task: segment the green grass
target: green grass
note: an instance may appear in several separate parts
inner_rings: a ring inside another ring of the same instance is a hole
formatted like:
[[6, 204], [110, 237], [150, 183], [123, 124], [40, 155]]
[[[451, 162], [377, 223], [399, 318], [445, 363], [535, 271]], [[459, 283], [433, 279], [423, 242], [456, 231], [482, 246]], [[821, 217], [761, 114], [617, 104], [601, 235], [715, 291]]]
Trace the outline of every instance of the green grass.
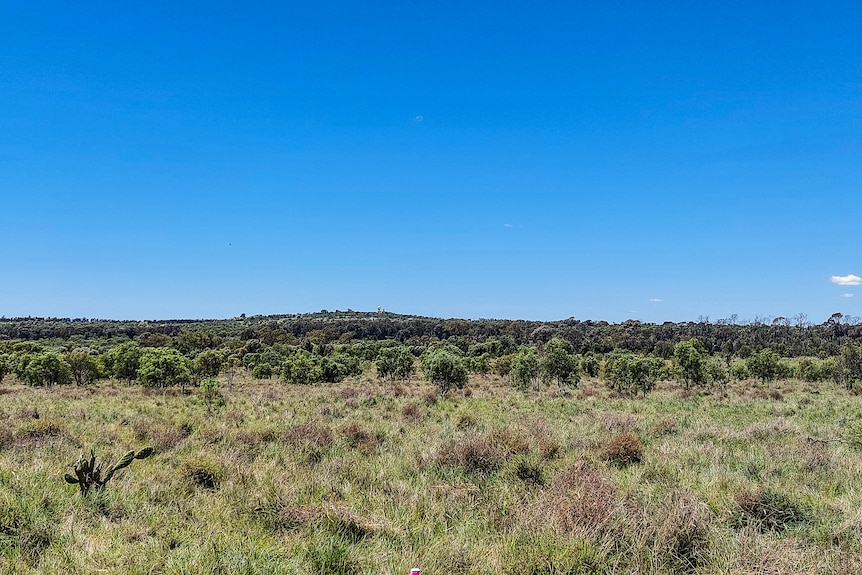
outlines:
[[[795, 573], [853, 573], [862, 570], [862, 452], [854, 441], [862, 421], [862, 400], [834, 386], [785, 381], [763, 388], [751, 382], [733, 383], [727, 400], [665, 384], [645, 399], [618, 399], [598, 381], [583, 381], [578, 389], [521, 393], [495, 378], [472, 379], [466, 391], [440, 399], [420, 380], [395, 385], [378, 383], [365, 377], [337, 385], [309, 387], [245, 380], [224, 391], [228, 406], [212, 415], [194, 395], [148, 391], [118, 383], [89, 388], [34, 389], [7, 383], [0, 390], [0, 573], [214, 573], [405, 574], [416, 565], [426, 574]], [[156, 454], [119, 472], [103, 491], [84, 498], [61, 478], [84, 449], [107, 459], [153, 444]], [[610, 455], [622, 439], [640, 449], [640, 458], [619, 460]]]

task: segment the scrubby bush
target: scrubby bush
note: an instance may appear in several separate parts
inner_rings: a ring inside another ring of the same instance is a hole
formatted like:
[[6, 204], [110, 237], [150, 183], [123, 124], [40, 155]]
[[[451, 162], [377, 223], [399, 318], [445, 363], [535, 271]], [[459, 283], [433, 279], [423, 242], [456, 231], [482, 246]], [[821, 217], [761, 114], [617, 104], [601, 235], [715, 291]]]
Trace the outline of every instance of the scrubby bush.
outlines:
[[640, 391], [645, 397], [655, 386], [658, 380], [667, 375], [664, 361], [659, 358], [627, 353], [610, 355], [605, 361], [605, 376], [612, 388], [621, 393], [628, 395], [634, 395]]
[[579, 367], [577, 358], [571, 351], [571, 347], [565, 340], [555, 337], [546, 343], [543, 349], [544, 354], [540, 363], [542, 375], [547, 380], [553, 380], [561, 387], [568, 385], [577, 385], [580, 378]]
[[271, 365], [265, 361], [254, 366], [252, 370], [251, 374], [254, 379], [270, 379], [273, 374], [273, 369]]
[[300, 350], [284, 361], [281, 366], [281, 377], [285, 383], [296, 384], [311, 384], [319, 382], [322, 377], [322, 371], [320, 366], [319, 357], [312, 354], [304, 350]]
[[36, 355], [28, 362], [24, 372], [24, 378], [27, 384], [33, 386], [48, 386], [62, 384], [69, 384], [72, 380], [72, 372], [68, 363], [58, 354], [51, 352], [44, 352]]
[[511, 365], [510, 376], [512, 383], [515, 388], [523, 391], [532, 388], [538, 391], [540, 383], [541, 367], [539, 357], [533, 349], [528, 347], [523, 347], [514, 357]]
[[379, 352], [375, 360], [375, 366], [377, 370], [378, 377], [391, 380], [405, 380], [412, 376], [415, 370], [414, 363], [414, 357], [407, 346], [383, 347]]
[[425, 377], [444, 394], [454, 388], [461, 389], [466, 385], [468, 378], [468, 372], [463, 358], [445, 348], [440, 347], [427, 352], [422, 358], [422, 367]]
[[140, 357], [140, 366], [138, 370], [138, 379], [145, 387], [167, 387], [179, 385], [183, 388], [191, 382], [192, 376], [190, 361], [177, 350], [172, 348], [160, 347], [162, 348], [145, 348]]

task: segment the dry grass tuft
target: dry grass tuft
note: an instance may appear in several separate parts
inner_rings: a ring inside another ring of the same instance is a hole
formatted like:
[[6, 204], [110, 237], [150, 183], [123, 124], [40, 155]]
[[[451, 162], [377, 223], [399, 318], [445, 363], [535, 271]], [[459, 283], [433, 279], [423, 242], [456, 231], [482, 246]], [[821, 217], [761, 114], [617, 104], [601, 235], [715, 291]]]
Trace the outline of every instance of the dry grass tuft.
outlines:
[[350, 447], [357, 449], [364, 454], [368, 455], [375, 451], [378, 446], [378, 441], [377, 437], [365, 429], [357, 421], [353, 421], [346, 424], [339, 429], [339, 433], [345, 440]]
[[804, 522], [807, 514], [803, 508], [789, 497], [783, 494], [767, 489], [757, 491], [745, 490], [736, 493], [735, 501], [737, 517], [735, 521], [737, 525], [751, 525], [764, 532], [768, 531], [777, 532]]
[[411, 423], [417, 423], [427, 418], [427, 409], [426, 409], [416, 401], [411, 401], [402, 408], [401, 417], [403, 421]]
[[538, 497], [536, 501], [524, 510], [522, 521], [531, 529], [549, 528], [558, 534], [571, 534], [595, 541], [614, 518], [619, 504], [615, 485], [604, 471], [585, 461], [578, 461], [559, 472], [553, 479], [550, 487]]
[[435, 457], [435, 463], [443, 467], [458, 468], [469, 473], [488, 474], [497, 470], [505, 462], [505, 454], [496, 443], [492, 441], [486, 436], [480, 435], [465, 438], [459, 441], [453, 441], [440, 448]]
[[203, 460], [186, 461], [181, 468], [181, 476], [190, 486], [210, 490], [214, 490], [219, 487], [222, 479], [222, 471], [218, 466], [211, 462]]
[[469, 429], [473, 429], [477, 428], [479, 424], [477, 418], [473, 414], [465, 412], [459, 413], [459, 415], [455, 426], [457, 430], [464, 431]]
[[776, 419], [771, 421], [762, 423], [756, 423], [749, 426], [745, 429], [744, 434], [746, 438], [759, 442], [775, 438], [780, 438], [784, 436], [795, 434], [796, 430], [783, 419]]
[[531, 445], [530, 438], [523, 430], [516, 428], [501, 428], [493, 430], [489, 435], [488, 440], [495, 446], [507, 457], [519, 454], [525, 454], [531, 451]]
[[671, 419], [663, 419], [654, 424], [653, 432], [656, 437], [660, 437], [673, 434], [678, 431], [678, 425], [676, 421]]
[[12, 433], [10, 444], [22, 449], [33, 449], [42, 446], [53, 444], [67, 443], [76, 446], [80, 446], [79, 442], [72, 437], [63, 426], [55, 422], [41, 419], [31, 420], [21, 425]]
[[707, 505], [687, 491], [673, 491], [666, 498], [661, 507], [656, 525], [655, 546], [660, 553], [664, 555], [665, 561], [673, 569], [688, 572], [694, 571], [706, 558], [709, 548], [711, 524], [713, 517]]
[[803, 453], [803, 469], [807, 471], [827, 470], [831, 463], [831, 454], [827, 445], [823, 443], [815, 443], [809, 442], [806, 446]]
[[630, 414], [612, 411], [606, 411], [596, 415], [599, 426], [608, 431], [620, 433], [625, 432], [633, 433], [637, 431], [638, 422], [636, 418]]
[[177, 447], [188, 435], [185, 430], [177, 426], [161, 424], [149, 426], [142, 422], [135, 422], [132, 427], [134, 437], [139, 441], [147, 439], [157, 452], [162, 453], [169, 451]]
[[330, 446], [333, 441], [333, 434], [330, 428], [324, 425], [314, 422], [308, 422], [296, 426], [282, 433], [281, 438], [282, 442], [293, 447], [300, 448], [305, 448], [309, 447], [318, 448], [325, 448]]
[[611, 438], [601, 451], [601, 457], [610, 463], [623, 467], [637, 463], [642, 460], [643, 448], [642, 444], [638, 436], [629, 432], [624, 432], [618, 434]]
[[544, 460], [549, 460], [559, 457], [563, 451], [562, 446], [553, 429], [547, 419], [541, 418], [527, 421], [525, 423], [531, 434], [533, 447], [537, 454]]

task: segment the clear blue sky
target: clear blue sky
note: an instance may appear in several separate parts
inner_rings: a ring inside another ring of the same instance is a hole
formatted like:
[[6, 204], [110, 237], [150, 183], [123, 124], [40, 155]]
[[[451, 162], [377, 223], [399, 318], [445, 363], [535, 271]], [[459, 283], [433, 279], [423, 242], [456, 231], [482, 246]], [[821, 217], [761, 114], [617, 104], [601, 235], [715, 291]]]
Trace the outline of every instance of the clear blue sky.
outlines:
[[862, 5], [857, 2], [398, 2], [7, 2], [0, 6], [0, 314], [130, 319], [231, 317], [237, 315], [376, 308], [441, 317], [671, 321], [804, 314], [818, 324], [835, 312], [862, 316], [862, 287], [854, 276], [862, 275]]

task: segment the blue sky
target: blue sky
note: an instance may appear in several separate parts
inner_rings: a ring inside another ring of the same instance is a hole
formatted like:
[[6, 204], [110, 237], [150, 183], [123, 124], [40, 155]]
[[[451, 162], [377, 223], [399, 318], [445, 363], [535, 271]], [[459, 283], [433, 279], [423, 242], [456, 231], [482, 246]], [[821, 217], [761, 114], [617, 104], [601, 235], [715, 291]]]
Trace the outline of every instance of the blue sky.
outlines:
[[862, 268], [859, 233], [862, 183], [862, 6], [856, 3], [748, 2], [669, 3], [599, 2], [348, 3], [344, 2], [171, 2], [6, 3], [0, 7], [0, 185], [3, 239], [0, 243], [0, 314], [124, 319], [205, 318], [342, 309], [377, 309], [443, 317], [668, 321], [806, 315], [818, 324], [835, 312], [862, 316]]

